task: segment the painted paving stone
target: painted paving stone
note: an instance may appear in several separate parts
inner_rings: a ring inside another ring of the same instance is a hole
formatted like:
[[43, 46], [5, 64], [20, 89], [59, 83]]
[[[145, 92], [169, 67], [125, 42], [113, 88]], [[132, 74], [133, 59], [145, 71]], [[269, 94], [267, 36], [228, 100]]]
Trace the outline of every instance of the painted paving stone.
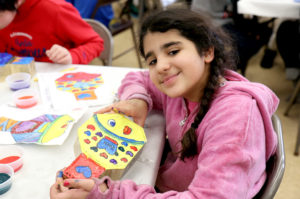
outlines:
[[56, 85], [57, 89], [64, 91], [73, 93], [77, 101], [78, 100], [92, 100], [97, 99], [97, 97], [94, 91], [94, 90], [102, 84], [103, 84], [103, 79], [101, 74], [94, 74], [82, 72], [76, 72], [72, 73], [67, 73], [60, 77], [60, 78], [56, 79]]
[[[106, 170], [125, 169], [132, 160], [142, 148], [147, 141], [144, 130], [143, 128], [121, 114], [110, 114], [95, 114], [90, 118], [79, 128], [78, 133], [79, 140], [82, 153], [86, 156], [86, 159], [91, 159], [97, 164], [102, 167]], [[90, 163], [90, 168], [94, 168], [93, 162]], [[74, 174], [73, 177], [77, 176], [76, 171], [73, 169]], [[76, 160], [72, 164], [72, 168], [76, 164]], [[81, 158], [79, 159], [85, 158], [80, 156], [76, 159]], [[77, 164], [77, 166], [83, 166], [78, 164]], [[93, 170], [91, 169], [91, 170], [93, 174]]]

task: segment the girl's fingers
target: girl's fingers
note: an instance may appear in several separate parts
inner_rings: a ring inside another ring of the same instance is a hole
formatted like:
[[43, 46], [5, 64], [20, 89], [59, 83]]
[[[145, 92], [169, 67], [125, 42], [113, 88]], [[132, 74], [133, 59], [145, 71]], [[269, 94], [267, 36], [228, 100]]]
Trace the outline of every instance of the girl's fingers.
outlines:
[[94, 114], [100, 114], [105, 113], [112, 112], [113, 105], [112, 105], [105, 107], [95, 112]]
[[120, 113], [127, 116], [132, 117], [134, 122], [143, 127], [147, 116], [148, 111], [147, 107], [147, 103], [145, 101], [138, 99], [130, 99], [132, 100], [127, 100], [118, 102], [106, 107], [101, 109], [96, 112], [95, 113], [95, 114], [110, 113], [110, 112], [115, 113]]
[[59, 197], [55, 197], [62, 191], [60, 191], [58, 183], [56, 183], [52, 185], [50, 189], [50, 193], [51, 199], [56, 199]]
[[66, 191], [67, 190], [69, 189], [63, 186], [63, 171], [61, 170], [57, 172], [56, 182], [57, 186], [57, 189], [62, 192]]
[[145, 119], [137, 119], [139, 118], [135, 119], [134, 117], [134, 122], [142, 127], [144, 127], [145, 121]]
[[55, 184], [51, 186], [50, 191], [50, 198], [53, 199], [84, 199], [89, 195], [89, 191], [86, 191], [82, 189], [68, 189], [67, 191], [63, 192], [62, 192], [58, 189], [57, 184]]
[[94, 186], [94, 180], [90, 179], [66, 179], [65, 181], [64, 179], [63, 185], [64, 187], [76, 189], [82, 189], [88, 192], [91, 191]]

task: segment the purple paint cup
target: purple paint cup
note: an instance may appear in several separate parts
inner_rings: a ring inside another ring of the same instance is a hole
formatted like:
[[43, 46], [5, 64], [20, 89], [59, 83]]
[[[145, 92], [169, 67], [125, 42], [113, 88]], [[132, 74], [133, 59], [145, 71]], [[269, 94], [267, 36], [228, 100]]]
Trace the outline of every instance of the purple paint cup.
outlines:
[[22, 89], [29, 88], [30, 86], [31, 79], [31, 75], [28, 73], [20, 72], [22, 73], [14, 73], [6, 77], [6, 81], [12, 91], [14, 91]]

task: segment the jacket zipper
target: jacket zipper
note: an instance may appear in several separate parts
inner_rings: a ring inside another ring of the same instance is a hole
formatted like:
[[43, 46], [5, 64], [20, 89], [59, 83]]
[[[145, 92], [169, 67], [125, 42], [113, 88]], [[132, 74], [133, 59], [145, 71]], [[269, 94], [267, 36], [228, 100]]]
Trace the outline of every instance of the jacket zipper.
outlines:
[[186, 114], [183, 120], [180, 121], [179, 124], [181, 127], [185, 124], [186, 121], [188, 116], [187, 113]]

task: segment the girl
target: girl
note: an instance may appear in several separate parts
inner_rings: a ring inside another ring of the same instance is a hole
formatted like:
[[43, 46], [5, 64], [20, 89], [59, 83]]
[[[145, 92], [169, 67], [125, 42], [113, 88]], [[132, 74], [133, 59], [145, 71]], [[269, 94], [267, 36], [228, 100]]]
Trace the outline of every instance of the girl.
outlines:
[[252, 198], [259, 192], [266, 179], [266, 162], [275, 151], [277, 141], [275, 133], [272, 127], [271, 118], [277, 107], [278, 99], [270, 89], [258, 83], [251, 83], [239, 74], [224, 68], [233, 66], [233, 50], [228, 39], [221, 30], [215, 28], [203, 16], [190, 10], [182, 9], [173, 9], [159, 12], [148, 17], [142, 24], [140, 36], [140, 51], [149, 66], [149, 71], [129, 73], [123, 81], [119, 91], [119, 96], [121, 101], [99, 111], [98, 113], [109, 112], [113, 107], [133, 117], [135, 122], [143, 126], [147, 113], [152, 109], [161, 109], [166, 119], [166, 129], [170, 151], [159, 171], [156, 183], [156, 189], [147, 185], [137, 185], [130, 180], [114, 181], [107, 177], [91, 180], [65, 180], [65, 186], [74, 188], [61, 193], [55, 183], [51, 189], [51, 198], [131, 198], [198, 198], [233, 199]]

